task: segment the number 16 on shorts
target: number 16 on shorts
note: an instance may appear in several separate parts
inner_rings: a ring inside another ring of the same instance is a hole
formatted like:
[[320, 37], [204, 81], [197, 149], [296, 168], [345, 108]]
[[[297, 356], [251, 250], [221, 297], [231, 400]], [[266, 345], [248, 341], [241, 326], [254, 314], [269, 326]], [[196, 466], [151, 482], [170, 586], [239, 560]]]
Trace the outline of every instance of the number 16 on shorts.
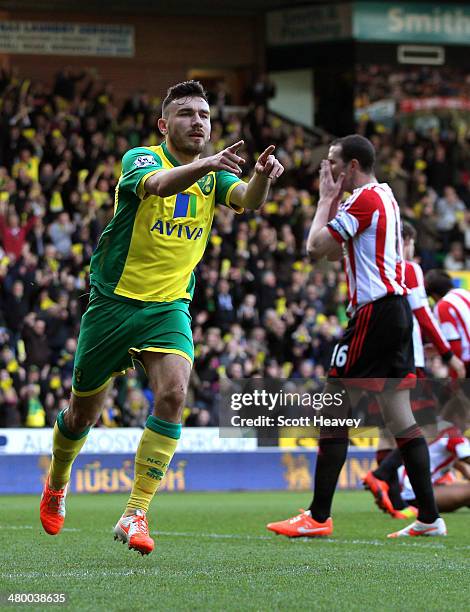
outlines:
[[331, 360], [330, 367], [334, 367], [343, 368], [347, 361], [348, 352], [349, 346], [345, 344], [336, 344]]

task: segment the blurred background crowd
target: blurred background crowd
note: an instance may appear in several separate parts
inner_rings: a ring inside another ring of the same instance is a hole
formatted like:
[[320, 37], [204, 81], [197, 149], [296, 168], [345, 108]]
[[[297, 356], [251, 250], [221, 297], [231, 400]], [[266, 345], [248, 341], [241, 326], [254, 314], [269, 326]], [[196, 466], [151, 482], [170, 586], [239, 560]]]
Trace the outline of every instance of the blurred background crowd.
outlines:
[[[114, 190], [120, 174], [120, 157], [132, 146], [158, 144], [161, 139], [155, 128], [161, 101], [142, 90], [122, 104], [116, 103], [113, 88], [90, 69], [79, 74], [64, 68], [52, 84], [35, 82], [3, 68], [0, 73], [0, 426], [50, 426], [69, 398], [80, 319], [86, 308], [89, 288], [87, 271], [93, 249], [113, 213]], [[313, 263], [305, 256], [305, 242], [318, 198], [318, 167], [331, 136], [315, 134], [270, 112], [267, 105], [274, 87], [264, 76], [249, 90], [244, 110], [230, 107], [230, 94], [222, 85], [209, 93], [213, 108], [212, 136], [207, 155], [243, 138], [247, 178], [259, 153], [272, 142], [286, 170], [260, 211], [238, 216], [219, 206], [206, 255], [197, 270], [198, 283], [192, 307], [195, 360], [184, 419], [187, 426], [216, 425], [215, 403], [222, 378], [273, 377], [321, 378], [327, 369], [332, 349], [345, 324], [346, 285], [341, 263]], [[377, 177], [391, 185], [404, 216], [418, 228], [417, 256], [425, 270], [439, 266], [455, 271], [466, 269], [470, 254], [470, 145], [465, 126], [447, 118], [417, 122], [393, 121], [391, 125], [373, 119], [365, 112], [360, 116], [358, 129], [373, 140], [378, 152]], [[361, 70], [356, 105], [365, 107], [379, 98], [440, 95], [466, 95], [469, 80], [458, 75], [447, 83], [420, 68], [407, 74], [380, 72], [371, 67]], [[141, 370], [131, 370], [126, 377], [116, 379], [99, 423], [104, 426], [141, 426], [153, 400]], [[443, 372], [438, 358], [428, 365]]]
[[448, 65], [444, 68], [425, 65], [404, 65], [400, 68], [384, 64], [378, 65], [372, 64], [368, 65], [359, 65], [356, 74], [356, 102], [362, 104], [390, 98], [400, 101], [406, 98], [421, 98], [438, 96], [457, 97], [468, 97], [470, 90], [470, 74], [461, 68]]

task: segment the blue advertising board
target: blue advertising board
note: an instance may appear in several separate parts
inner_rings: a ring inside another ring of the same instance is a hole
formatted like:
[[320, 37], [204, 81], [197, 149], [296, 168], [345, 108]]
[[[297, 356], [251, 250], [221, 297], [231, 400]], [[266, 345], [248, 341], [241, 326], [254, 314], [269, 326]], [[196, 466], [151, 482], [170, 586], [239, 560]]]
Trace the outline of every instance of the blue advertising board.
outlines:
[[[176, 453], [160, 490], [175, 491], [294, 490], [307, 490], [312, 489], [316, 452], [308, 450], [288, 450], [271, 449], [245, 452], [206, 452]], [[75, 493], [98, 493], [129, 492], [132, 485], [134, 458], [132, 454], [81, 454], [76, 460], [72, 474], [71, 491]], [[0, 494], [39, 494], [51, 460], [49, 455], [36, 454], [22, 455], [6, 454], [0, 456]], [[339, 488], [353, 489], [362, 487], [361, 478], [374, 464], [375, 451], [371, 449], [350, 449], [347, 461], [339, 479]]]

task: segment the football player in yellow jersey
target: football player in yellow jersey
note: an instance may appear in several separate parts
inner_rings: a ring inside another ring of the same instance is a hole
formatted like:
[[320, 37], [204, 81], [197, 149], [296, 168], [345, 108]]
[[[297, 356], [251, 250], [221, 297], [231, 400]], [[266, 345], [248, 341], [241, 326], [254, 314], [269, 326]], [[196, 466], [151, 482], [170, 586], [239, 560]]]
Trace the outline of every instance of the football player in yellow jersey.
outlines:
[[135, 458], [135, 476], [132, 490], [125, 510], [114, 529], [115, 538], [143, 554], [151, 553], [155, 545], [149, 534], [146, 513], [173, 456], [181, 433], [181, 419], [193, 358], [193, 347], [189, 306], [194, 290], [194, 269], [203, 255], [210, 231], [216, 204], [226, 205], [239, 214], [245, 209], [257, 209], [265, 202], [271, 182], [282, 174], [283, 168], [273, 154], [274, 146], [268, 147], [258, 158], [253, 175], [247, 183], [240, 180], [244, 159], [237, 154], [244, 141], [238, 142], [211, 157], [201, 158], [201, 154], [210, 137], [210, 110], [204, 89], [199, 82], [189, 81], [170, 87], [157, 126], [166, 139], [159, 147], [138, 147], [127, 152], [122, 159], [122, 171], [116, 190], [114, 216], [104, 231], [91, 261], [90, 279], [91, 289], [89, 306], [82, 319], [74, 367], [72, 396], [69, 407], [58, 414], [54, 428], [52, 461], [41, 499], [40, 518], [46, 532], [55, 536], [62, 529], [65, 515], [65, 499], [73, 462], [83, 446], [90, 429], [99, 417], [112, 376], [123, 372], [137, 360], [143, 364], [155, 397], [153, 415], [149, 416]]

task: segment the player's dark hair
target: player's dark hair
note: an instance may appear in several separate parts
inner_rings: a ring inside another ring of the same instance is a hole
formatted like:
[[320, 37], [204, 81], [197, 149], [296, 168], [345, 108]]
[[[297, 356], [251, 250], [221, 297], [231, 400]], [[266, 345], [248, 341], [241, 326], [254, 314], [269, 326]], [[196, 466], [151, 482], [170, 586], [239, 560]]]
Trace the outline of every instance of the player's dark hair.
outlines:
[[411, 239], [415, 240], [417, 235], [417, 231], [416, 230], [412, 224], [406, 221], [402, 221], [402, 234], [403, 240], [411, 240]]
[[428, 294], [442, 297], [448, 293], [454, 286], [452, 278], [446, 271], [438, 269], [434, 269], [427, 272], [425, 276], [425, 287]]
[[373, 171], [375, 163], [375, 149], [371, 142], [366, 138], [358, 134], [354, 134], [336, 139], [332, 142], [332, 146], [341, 146], [341, 157], [344, 162], [347, 163], [354, 159], [358, 161], [362, 171], [366, 173], [370, 173]]
[[183, 98], [194, 97], [200, 97], [207, 102], [207, 94], [203, 86], [199, 81], [189, 80], [177, 84], [171, 87], [167, 90], [167, 94], [162, 104], [162, 114], [164, 114], [168, 106], [172, 101]]

